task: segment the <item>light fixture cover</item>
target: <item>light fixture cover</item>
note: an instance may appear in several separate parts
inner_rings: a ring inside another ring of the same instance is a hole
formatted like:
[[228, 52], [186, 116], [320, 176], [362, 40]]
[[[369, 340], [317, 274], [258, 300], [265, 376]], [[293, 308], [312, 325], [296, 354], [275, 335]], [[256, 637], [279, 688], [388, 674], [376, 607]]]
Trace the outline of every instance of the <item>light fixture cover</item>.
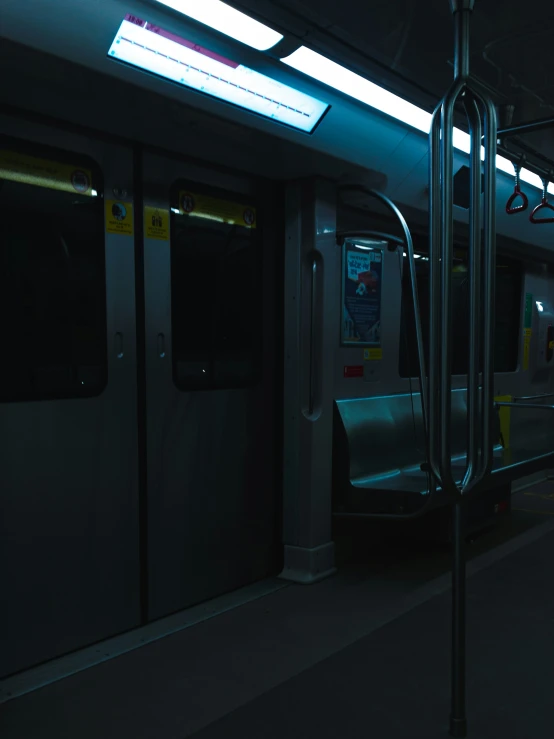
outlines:
[[108, 56], [155, 74], [192, 89], [225, 101], [273, 120], [311, 134], [328, 109], [329, 105], [306, 94], [226, 58], [220, 55], [132, 15], [126, 15], [108, 52]]
[[429, 132], [431, 120], [431, 114], [419, 108], [415, 105], [384, 89], [372, 82], [317, 53], [306, 47], [302, 46], [285, 58], [281, 59], [284, 63], [323, 83], [332, 87], [357, 100], [367, 104], [425, 133]]
[[156, 0], [156, 1], [241, 42], [251, 47], [261, 51], [270, 49], [282, 39], [283, 35], [243, 13], [218, 0]]
[[[305, 74], [426, 134], [429, 133], [432, 115], [427, 112], [359, 75], [332, 61], [307, 47], [302, 46], [281, 61]], [[470, 135], [460, 129], [454, 127], [453, 142], [455, 148], [467, 154], [470, 150]], [[521, 180], [538, 188], [542, 187], [540, 177], [526, 169], [522, 169], [520, 175]], [[514, 174], [513, 164], [507, 158], [496, 155], [496, 168], [507, 174]], [[554, 193], [554, 184], [550, 183], [547, 191]], [[484, 148], [482, 147], [480, 159], [484, 159]]]

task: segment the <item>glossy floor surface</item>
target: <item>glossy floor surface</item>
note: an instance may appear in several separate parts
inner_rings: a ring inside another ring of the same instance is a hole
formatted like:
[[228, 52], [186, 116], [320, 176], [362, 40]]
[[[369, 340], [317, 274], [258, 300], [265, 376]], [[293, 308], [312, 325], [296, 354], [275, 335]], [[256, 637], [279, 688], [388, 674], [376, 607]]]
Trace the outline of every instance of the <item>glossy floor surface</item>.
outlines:
[[[339, 572], [335, 577], [310, 587], [268, 582], [238, 607], [221, 607], [220, 599], [202, 607], [220, 615], [195, 621], [147, 644], [53, 682], [14, 698], [7, 695], [10, 681], [4, 681], [0, 723], [2, 739], [119, 739], [123, 737], [165, 739], [243, 737], [271, 739], [279, 737], [419, 737], [429, 739], [448, 736], [450, 616], [449, 550], [444, 545], [359, 525], [337, 529]], [[554, 667], [554, 593], [551, 570], [554, 552], [554, 483], [548, 481], [512, 496], [512, 513], [503, 517], [495, 528], [468, 544], [468, 736], [478, 739], [531, 736], [535, 739], [551, 737], [550, 696]], [[55, 675], [55, 664], [46, 669]]]

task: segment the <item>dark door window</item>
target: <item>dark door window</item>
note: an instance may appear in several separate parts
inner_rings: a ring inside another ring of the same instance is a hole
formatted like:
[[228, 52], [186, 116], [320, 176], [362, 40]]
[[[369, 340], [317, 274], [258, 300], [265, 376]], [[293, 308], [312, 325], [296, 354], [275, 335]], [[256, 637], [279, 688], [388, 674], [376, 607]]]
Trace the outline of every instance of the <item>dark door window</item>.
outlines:
[[171, 279], [173, 375], [176, 386], [181, 390], [216, 389], [251, 386], [259, 381], [261, 373], [263, 320], [262, 311], [263, 284], [262, 275], [261, 232], [258, 209], [252, 201], [235, 194], [212, 190], [202, 186], [179, 182], [172, 187], [171, 230]]
[[0, 401], [26, 401], [96, 396], [101, 393], [107, 382], [107, 343], [104, 223], [101, 173], [94, 163], [81, 156], [0, 137], [0, 323], [3, 348], [0, 366]]

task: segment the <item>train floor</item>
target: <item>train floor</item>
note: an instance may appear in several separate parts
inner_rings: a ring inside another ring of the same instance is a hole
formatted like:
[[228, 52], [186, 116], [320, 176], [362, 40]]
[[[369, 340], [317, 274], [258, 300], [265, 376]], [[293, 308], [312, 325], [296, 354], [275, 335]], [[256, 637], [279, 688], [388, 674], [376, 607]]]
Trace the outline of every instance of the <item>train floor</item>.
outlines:
[[[236, 607], [219, 598], [203, 611], [206, 616], [146, 644], [85, 669], [70, 669], [64, 679], [43, 679], [41, 688], [26, 693], [21, 677], [3, 682], [0, 709], [0, 734], [3, 739], [220, 739], [306, 739], [374, 737], [378, 739], [433, 739], [448, 736], [449, 690], [450, 604], [449, 551], [443, 543], [402, 543], [394, 537], [381, 541], [361, 530], [337, 532], [340, 568], [335, 576], [309, 587], [270, 581]], [[511, 513], [504, 515], [494, 528], [468, 544], [467, 704], [469, 736], [475, 739], [545, 739], [552, 736], [551, 702], [554, 679], [554, 482], [546, 481], [513, 495]]]

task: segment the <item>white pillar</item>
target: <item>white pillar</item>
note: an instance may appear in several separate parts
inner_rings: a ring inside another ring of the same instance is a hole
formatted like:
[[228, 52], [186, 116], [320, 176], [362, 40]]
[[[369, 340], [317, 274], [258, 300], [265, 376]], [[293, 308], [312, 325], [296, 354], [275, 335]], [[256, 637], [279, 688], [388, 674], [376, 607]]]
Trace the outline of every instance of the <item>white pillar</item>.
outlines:
[[293, 182], [288, 186], [286, 204], [285, 297], [284, 435], [283, 515], [284, 567], [281, 577], [297, 582], [313, 583], [335, 572], [331, 524], [332, 438], [334, 361], [340, 328], [340, 278], [341, 274], [340, 249], [336, 244], [336, 185], [320, 178]]

